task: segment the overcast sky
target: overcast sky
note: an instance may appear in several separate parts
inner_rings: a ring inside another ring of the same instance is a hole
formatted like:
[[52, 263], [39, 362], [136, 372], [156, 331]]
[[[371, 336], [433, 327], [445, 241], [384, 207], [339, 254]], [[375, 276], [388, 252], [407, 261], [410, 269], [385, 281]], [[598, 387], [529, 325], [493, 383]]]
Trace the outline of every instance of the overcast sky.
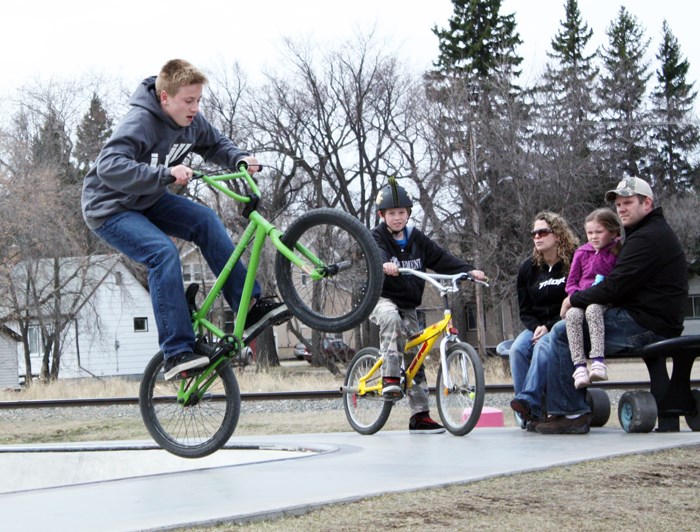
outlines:
[[[437, 55], [437, 40], [431, 31], [432, 26], [446, 27], [452, 8], [451, 0], [301, 0], [294, 2], [287, 0], [217, 0], [152, 2], [141, 0], [90, 0], [11, 0], [3, 6], [0, 40], [0, 86], [6, 92], [36, 79], [70, 79], [90, 71], [103, 72], [134, 85], [145, 76], [155, 74], [166, 60], [179, 56], [205, 69], [223, 60], [228, 64], [238, 60], [248, 74], [279, 62], [281, 39], [286, 37], [330, 44], [344, 40], [357, 31], [375, 27], [377, 36], [419, 71], [428, 68]], [[650, 60], [658, 50], [662, 22], [665, 17], [691, 64], [690, 82], [700, 79], [700, 40], [697, 36], [698, 4], [687, 0], [629, 0], [624, 4], [646, 29], [646, 36], [651, 39]], [[564, 13], [564, 0], [504, 0], [503, 14], [515, 12], [518, 30], [524, 43], [519, 52], [525, 59], [521, 84], [527, 84], [540, 73], [553, 36], [559, 29]], [[619, 11], [621, 3], [613, 0], [580, 0], [579, 5], [584, 19], [593, 30], [595, 46], [607, 43], [606, 30]]]

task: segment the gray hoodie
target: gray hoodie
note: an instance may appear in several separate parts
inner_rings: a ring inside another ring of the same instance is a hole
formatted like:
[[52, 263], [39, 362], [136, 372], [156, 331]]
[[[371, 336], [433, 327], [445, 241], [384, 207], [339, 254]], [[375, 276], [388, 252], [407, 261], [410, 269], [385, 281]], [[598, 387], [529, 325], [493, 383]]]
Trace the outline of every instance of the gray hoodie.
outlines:
[[169, 174], [169, 168], [182, 163], [188, 153], [193, 151], [208, 161], [226, 168], [235, 168], [238, 162], [250, 153], [241, 150], [207, 121], [201, 114], [197, 113], [191, 125], [184, 127], [178, 126], [162, 109], [155, 90], [155, 76], [143, 80], [129, 101], [131, 108], [101, 151], [95, 163], [84, 179], [81, 204], [84, 218], [90, 229], [97, 229], [110, 216], [128, 210], [142, 211], [154, 205], [168, 190], [161, 180]]

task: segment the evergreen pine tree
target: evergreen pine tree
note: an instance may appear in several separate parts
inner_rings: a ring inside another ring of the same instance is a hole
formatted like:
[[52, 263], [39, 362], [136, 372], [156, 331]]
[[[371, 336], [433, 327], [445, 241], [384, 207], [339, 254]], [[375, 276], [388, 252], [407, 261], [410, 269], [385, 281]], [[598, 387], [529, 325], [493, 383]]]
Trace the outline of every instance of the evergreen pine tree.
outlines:
[[[439, 55], [433, 71], [426, 74], [426, 95], [432, 103], [431, 114], [432, 137], [427, 140], [436, 156], [435, 179], [441, 181], [438, 187], [444, 195], [440, 206], [450, 215], [448, 220], [435, 220], [434, 224], [453, 224], [451, 230], [460, 237], [461, 255], [472, 257], [475, 263], [483, 264], [485, 269], [495, 269], [510, 259], [499, 254], [502, 250], [506, 255], [511, 251], [498, 241], [504, 233], [498, 228], [511, 222], [504, 213], [516, 217], [521, 216], [517, 203], [512, 200], [510, 176], [524, 174], [514, 168], [519, 162], [520, 129], [525, 121], [520, 89], [516, 84], [522, 59], [514, 51], [521, 42], [513, 14], [505, 15], [500, 14], [502, 0], [453, 0], [454, 10], [446, 29], [433, 28], [433, 32], [439, 39]], [[483, 308], [479, 293], [477, 297], [477, 334], [481, 351], [484, 347]]]
[[108, 115], [104, 108], [101, 100], [97, 94], [93, 93], [89, 108], [77, 130], [75, 151], [74, 154], [78, 164], [78, 169], [82, 176], [87, 173], [91, 165], [97, 157], [102, 147], [111, 135], [112, 131], [112, 120]]
[[637, 19], [622, 6], [616, 19], [610, 26], [607, 32], [609, 39], [608, 47], [604, 47], [601, 56], [604, 68], [598, 93], [601, 103], [604, 123], [602, 141], [605, 152], [603, 170], [613, 181], [625, 175], [647, 177], [650, 152], [648, 147], [649, 125], [649, 113], [644, 107], [647, 83], [652, 74], [648, 72], [649, 64], [643, 60], [650, 41], [644, 38], [644, 31]]
[[31, 144], [32, 163], [37, 170], [49, 170], [54, 173], [62, 184], [73, 184], [76, 179], [77, 172], [70, 159], [72, 148], [72, 143], [66, 130], [65, 123], [54, 108], [50, 107], [38, 132], [33, 138]]
[[469, 78], [487, 79], [498, 73], [516, 78], [520, 73], [517, 68], [523, 60], [515, 54], [515, 50], [522, 41], [515, 30], [516, 25], [514, 15], [500, 15], [502, 0], [453, 0], [454, 11], [448, 22], [448, 28], [442, 30], [434, 27], [432, 31], [439, 39], [439, 56], [435, 66], [438, 72]]
[[693, 83], [688, 83], [686, 79], [690, 62], [682, 57], [678, 41], [671, 31], [666, 21], [663, 21], [662, 39], [657, 56], [660, 66], [656, 73], [657, 84], [652, 94], [652, 110], [655, 120], [652, 137], [657, 150], [652, 159], [652, 171], [656, 185], [673, 194], [680, 191], [692, 188], [698, 176], [698, 167], [692, 164], [689, 158], [697, 150], [700, 143], [700, 134], [697, 126], [690, 120], [697, 92], [693, 90]]
[[601, 187], [609, 185], [608, 181], [598, 187], [590, 181], [597, 175], [593, 151], [595, 146], [597, 106], [594, 100], [598, 70], [594, 64], [596, 53], [587, 54], [586, 49], [594, 32], [582, 20], [577, 0], [567, 0], [565, 4], [565, 17], [551, 44], [552, 50], [546, 54], [549, 58], [542, 81], [536, 88], [536, 109], [533, 139], [540, 147], [538, 152], [543, 154], [542, 168], [544, 177], [566, 184], [566, 188], [579, 187], [582, 195], [598, 199]]

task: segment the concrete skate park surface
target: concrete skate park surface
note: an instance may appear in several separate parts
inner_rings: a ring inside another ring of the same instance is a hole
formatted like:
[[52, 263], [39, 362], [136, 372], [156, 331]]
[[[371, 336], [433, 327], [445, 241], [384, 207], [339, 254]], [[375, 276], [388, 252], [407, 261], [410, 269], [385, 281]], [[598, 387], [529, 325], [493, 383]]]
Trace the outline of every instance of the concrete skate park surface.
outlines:
[[700, 432], [696, 432], [629, 434], [617, 428], [598, 428], [583, 436], [544, 436], [512, 428], [477, 428], [465, 437], [443, 435], [412, 435], [405, 431], [384, 431], [369, 437], [350, 432], [296, 435], [233, 437], [227, 447], [208, 457], [195, 460], [181, 459], [157, 448], [152, 442], [108, 442], [0, 447], [0, 511], [4, 530], [43, 531], [145, 530], [230, 521], [240, 521], [300, 513], [325, 504], [357, 500], [374, 495], [448, 485], [613, 456], [700, 444]]

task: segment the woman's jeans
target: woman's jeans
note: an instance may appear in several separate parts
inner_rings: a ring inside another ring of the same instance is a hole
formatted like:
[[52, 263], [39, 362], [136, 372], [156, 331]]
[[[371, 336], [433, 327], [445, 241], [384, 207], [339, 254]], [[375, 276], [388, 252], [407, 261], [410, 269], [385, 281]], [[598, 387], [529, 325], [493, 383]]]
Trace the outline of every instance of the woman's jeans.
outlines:
[[[213, 210], [178, 195], [167, 193], [146, 211], [126, 211], [112, 216], [94, 231], [103, 240], [130, 258], [146, 266], [148, 271], [148, 283], [159, 336], [159, 344], [166, 358], [193, 350], [195, 339], [190, 314], [186, 300], [179, 252], [171, 236], [193, 243], [199, 247], [206, 262], [216, 275], [220, 273], [234, 250], [234, 245], [223, 224]], [[238, 309], [247, 269], [239, 260], [223, 289], [223, 296], [234, 311]], [[252, 297], [260, 297], [260, 286], [256, 282]]]
[[530, 366], [533, 354], [533, 345], [532, 340], [534, 333], [528, 329], [525, 329], [517, 336], [510, 348], [509, 353], [509, 360], [515, 393], [517, 395], [522, 390], [528, 370]]

